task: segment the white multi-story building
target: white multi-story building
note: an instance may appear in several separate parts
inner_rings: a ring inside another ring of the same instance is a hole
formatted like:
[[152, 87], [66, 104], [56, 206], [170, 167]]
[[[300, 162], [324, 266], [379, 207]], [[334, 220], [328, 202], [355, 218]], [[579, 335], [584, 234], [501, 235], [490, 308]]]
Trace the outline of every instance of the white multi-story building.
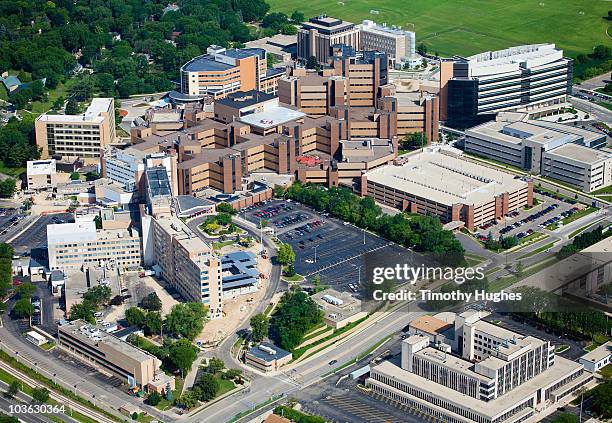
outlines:
[[400, 366], [386, 361], [372, 369], [366, 383], [374, 394], [392, 401], [396, 405], [415, 409], [437, 420], [455, 423], [479, 422], [484, 423], [521, 422], [533, 416], [541, 409], [565, 397], [590, 381], [593, 375], [585, 372], [581, 364], [554, 355], [554, 346], [548, 342], [529, 336], [524, 336], [482, 320], [483, 314], [471, 310], [458, 315], [451, 313], [441, 313], [435, 316], [423, 316], [428, 322], [421, 322], [419, 318], [411, 323], [410, 336], [403, 341]]
[[113, 148], [107, 148], [101, 158], [101, 162], [102, 176], [122, 186], [125, 192], [139, 192], [142, 196], [144, 193], [144, 182], [143, 177], [147, 169], [155, 169], [162, 167], [166, 170], [171, 187], [174, 193], [178, 193], [177, 178], [176, 157], [162, 152], [149, 154], [134, 148], [128, 148], [124, 150]]
[[463, 129], [490, 119], [499, 111], [508, 110], [563, 107], [572, 86], [572, 60], [563, 57], [563, 51], [556, 48], [554, 44], [536, 44], [519, 46], [497, 51], [490, 51], [467, 57], [454, 57], [452, 61], [442, 61], [440, 83], [441, 91], [441, 115], [448, 125]]
[[535, 174], [540, 174], [578, 187], [585, 192], [590, 192], [612, 184], [612, 155], [603, 151], [588, 147], [601, 147], [606, 145], [606, 135], [576, 127], [543, 121], [517, 121], [511, 122], [493, 121], [465, 130], [465, 152], [474, 154], [525, 169]]
[[370, 50], [381, 51], [387, 53], [388, 58], [401, 62], [405, 59], [412, 58], [416, 55], [416, 37], [414, 32], [402, 30], [401, 27], [387, 27], [385, 24], [379, 25], [370, 20], [365, 20], [358, 26], [360, 30], [360, 46], [361, 50]]
[[57, 187], [57, 183], [56, 160], [52, 159], [46, 160], [27, 161], [27, 190], [37, 190], [53, 188]]
[[142, 264], [141, 244], [140, 234], [134, 229], [103, 229], [97, 230], [95, 222], [91, 220], [87, 221], [80, 220], [74, 223], [52, 224], [47, 226], [47, 244], [50, 270], [76, 270], [87, 265], [98, 266], [111, 265], [122, 268], [133, 266], [138, 266]]

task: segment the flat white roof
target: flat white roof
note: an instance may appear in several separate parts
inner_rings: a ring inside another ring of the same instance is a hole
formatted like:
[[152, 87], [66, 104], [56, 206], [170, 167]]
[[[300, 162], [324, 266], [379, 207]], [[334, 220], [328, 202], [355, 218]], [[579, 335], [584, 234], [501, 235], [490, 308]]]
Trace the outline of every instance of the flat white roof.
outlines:
[[46, 175], [51, 174], [56, 172], [56, 159], [49, 159], [46, 160], [27, 161], [27, 175]]
[[484, 416], [495, 417], [525, 400], [532, 395], [539, 389], [551, 386], [575, 371], [583, 365], [556, 355], [554, 365], [535, 377], [493, 400], [488, 402], [483, 401], [469, 396], [405, 370], [388, 361], [384, 361], [374, 369], [392, 378], [408, 384], [439, 398], [444, 398], [466, 409], [470, 409]]
[[366, 173], [367, 180], [382, 185], [386, 186], [449, 206], [456, 204], [479, 205], [492, 201], [494, 197], [506, 192], [513, 192], [526, 187], [527, 183], [519, 179], [514, 179], [514, 175], [509, 174], [468, 161], [457, 155], [442, 154], [438, 148], [429, 148], [422, 152], [409, 156], [406, 163], [400, 166], [394, 165], [383, 166]]
[[545, 153], [548, 155], [558, 156], [587, 164], [594, 164], [612, 159], [612, 154], [590, 148], [576, 144], [566, 144]]
[[47, 338], [46, 338], [40, 334], [34, 331], [29, 331], [28, 333], [27, 331], [27, 336], [29, 336], [39, 341], [47, 341]]
[[97, 240], [95, 221], [80, 221], [73, 223], [53, 224], [47, 225], [47, 241], [48, 245], [61, 243], [74, 242], [82, 242], [95, 241]]
[[79, 115], [42, 114], [36, 119], [47, 122], [65, 122], [69, 123], [72, 122], [79, 123], [84, 122], [99, 123], [105, 118], [100, 114], [105, 112], [112, 113], [115, 111], [111, 110], [113, 100], [112, 98], [94, 98], [84, 113]]
[[612, 354], [612, 341], [608, 341], [608, 342], [602, 345], [582, 356], [579, 360], [584, 360], [589, 362], [596, 363], [608, 357]]
[[247, 115], [240, 117], [240, 121], [252, 126], [264, 129], [267, 129], [282, 125], [288, 122], [297, 120], [305, 117], [306, 114], [296, 110], [280, 106], [270, 107], [261, 112]]

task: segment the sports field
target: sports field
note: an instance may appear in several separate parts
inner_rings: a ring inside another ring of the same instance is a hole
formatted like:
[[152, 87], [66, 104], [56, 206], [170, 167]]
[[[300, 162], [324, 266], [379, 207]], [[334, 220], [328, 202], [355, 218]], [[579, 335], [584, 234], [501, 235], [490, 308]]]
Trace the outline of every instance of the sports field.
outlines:
[[424, 42], [431, 52], [438, 52], [442, 55], [469, 55], [484, 51], [506, 48], [514, 45], [549, 42], [553, 42], [565, 50], [565, 55], [574, 56], [580, 53], [589, 53], [597, 44], [612, 45], [612, 37], [607, 35], [606, 30], [612, 35], [612, 22], [602, 19], [612, 8], [612, 1], [606, 0], [305, 0], [266, 0], [271, 6], [271, 10], [289, 13], [298, 9], [308, 17], [323, 13], [356, 23], [369, 19], [416, 31], [417, 43]]

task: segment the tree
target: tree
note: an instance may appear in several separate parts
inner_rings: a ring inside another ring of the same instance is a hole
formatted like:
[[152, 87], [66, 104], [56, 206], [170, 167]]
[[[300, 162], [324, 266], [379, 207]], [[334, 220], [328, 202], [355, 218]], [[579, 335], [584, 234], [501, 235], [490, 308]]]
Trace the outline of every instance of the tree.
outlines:
[[296, 24], [297, 24], [301, 23], [305, 21], [305, 17], [303, 13], [297, 10], [296, 10], [292, 12], [291, 17], [291, 21]]
[[74, 98], [70, 98], [66, 103], [65, 110], [65, 114], [68, 115], [77, 115], [79, 112], [78, 102]]
[[420, 43], [417, 47], [417, 52], [422, 56], [426, 55], [428, 50], [427, 46], [423, 43]]
[[209, 359], [207, 368], [206, 371], [212, 374], [215, 374], [219, 372], [225, 368], [225, 363], [221, 359], [214, 357], [213, 357]]
[[199, 392], [191, 391], [190, 392], [186, 392], [179, 397], [176, 401], [177, 405], [188, 410], [198, 405], [199, 401], [199, 396], [200, 396]]
[[70, 309], [70, 314], [69, 319], [72, 320], [81, 319], [93, 324], [95, 323], [95, 316], [94, 318], [95, 309], [91, 303], [87, 301], [84, 301], [79, 304], [73, 305]]
[[232, 368], [234, 369], [229, 369], [225, 372], [223, 373], [222, 377], [227, 380], [234, 380], [240, 376], [242, 375], [242, 370], [237, 368]]
[[278, 345], [282, 348], [290, 351], [300, 344], [305, 333], [312, 328], [322, 322], [322, 313], [314, 301], [304, 291], [291, 291], [284, 294], [279, 303], [270, 325], [270, 338]]
[[195, 387], [197, 387], [200, 394], [199, 400], [203, 401], [209, 401], [215, 398], [220, 388], [219, 382], [212, 373], [203, 373], [196, 383], [195, 382]]
[[143, 327], [145, 334], [149, 336], [153, 334], [159, 334], [161, 331], [163, 322], [160, 312], [148, 312], [145, 316], [144, 322], [143, 323]]
[[32, 316], [34, 312], [34, 307], [31, 303], [30, 298], [25, 297], [16, 301], [13, 307], [13, 314], [18, 318], [28, 318]]
[[277, 262], [283, 265], [293, 264], [295, 261], [295, 253], [291, 245], [287, 243], [282, 243], [278, 250], [277, 257]]
[[314, 56], [309, 56], [306, 63], [306, 68], [309, 69], [318, 69], [319, 65], [318, 64], [317, 58]]
[[161, 402], [162, 398], [162, 397], [158, 392], [154, 391], [148, 396], [147, 401], [148, 404], [154, 406], [158, 405]]
[[203, 329], [208, 310], [202, 303], [181, 303], [173, 306], [172, 311], [166, 316], [165, 326], [167, 333], [177, 337], [184, 337], [193, 340]]
[[591, 404], [591, 408], [595, 415], [605, 420], [612, 418], [612, 381], [607, 380], [605, 383], [601, 384], [595, 388], [595, 393], [594, 398]]
[[37, 401], [41, 403], [44, 403], [48, 401], [49, 397], [49, 391], [48, 389], [44, 387], [39, 387], [41, 388], [33, 388], [32, 391], [32, 398]]
[[198, 349], [187, 339], [181, 339], [171, 344], [169, 350], [169, 359], [175, 368], [181, 371], [182, 375], [190, 369], [193, 362], [196, 358]]
[[95, 309], [104, 304], [106, 304], [110, 301], [111, 295], [111, 287], [104, 285], [99, 285], [89, 289], [83, 296], [83, 299], [91, 303]]
[[6, 393], [8, 397], [12, 398], [16, 396], [20, 390], [20, 383], [16, 381], [12, 381], [14, 382], [11, 382]]
[[230, 204], [223, 202], [222, 202], [216, 205], [216, 211], [219, 213], [224, 213], [229, 215], [233, 215], [237, 214], [237, 210], [233, 208]]
[[16, 190], [16, 180], [11, 178], [7, 178], [1, 181], [0, 182], [0, 198], [11, 198], [14, 194]]
[[94, 181], [100, 178], [100, 174], [96, 172], [90, 171], [85, 174], [86, 181]]
[[162, 308], [162, 302], [158, 295], [154, 292], [153, 292], [149, 294], [142, 300], [141, 305], [141, 307], [147, 310], [152, 311], [160, 311]]
[[170, 383], [168, 382], [165, 389], [166, 399], [168, 401], [172, 402], [173, 400], [173, 393], [170, 386]]
[[131, 307], [125, 311], [125, 318], [129, 325], [132, 326], [142, 327], [145, 322], [145, 313], [140, 308], [136, 307]]
[[264, 313], [260, 313], [255, 315], [251, 318], [250, 323], [252, 331], [251, 337], [254, 341], [259, 342], [263, 341], [268, 336], [270, 320]]
[[76, 180], [80, 180], [81, 176], [79, 172], [72, 172], [70, 175], [70, 179], [74, 181]]
[[417, 133], [406, 134], [401, 142], [401, 148], [405, 150], [414, 150], [423, 147], [427, 142], [423, 132], [415, 132]]
[[16, 288], [16, 292], [20, 297], [21, 298], [27, 298], [29, 299], [37, 290], [35, 286], [31, 283], [29, 282], [25, 282], [27, 283], [23, 283]]

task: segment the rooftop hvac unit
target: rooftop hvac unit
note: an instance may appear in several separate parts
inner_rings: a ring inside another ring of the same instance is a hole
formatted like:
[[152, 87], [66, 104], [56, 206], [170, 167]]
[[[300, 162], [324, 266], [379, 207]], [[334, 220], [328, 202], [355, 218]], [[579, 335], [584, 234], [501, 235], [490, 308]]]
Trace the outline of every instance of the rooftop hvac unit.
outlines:
[[258, 347], [260, 350], [265, 352], [269, 354], [270, 355], [276, 355], [277, 351], [272, 348], [269, 347], [264, 345], [259, 345]]
[[322, 299], [327, 302], [334, 305], [339, 306], [343, 304], [343, 300], [340, 299], [335, 297], [328, 294], [327, 294], [323, 296]]

